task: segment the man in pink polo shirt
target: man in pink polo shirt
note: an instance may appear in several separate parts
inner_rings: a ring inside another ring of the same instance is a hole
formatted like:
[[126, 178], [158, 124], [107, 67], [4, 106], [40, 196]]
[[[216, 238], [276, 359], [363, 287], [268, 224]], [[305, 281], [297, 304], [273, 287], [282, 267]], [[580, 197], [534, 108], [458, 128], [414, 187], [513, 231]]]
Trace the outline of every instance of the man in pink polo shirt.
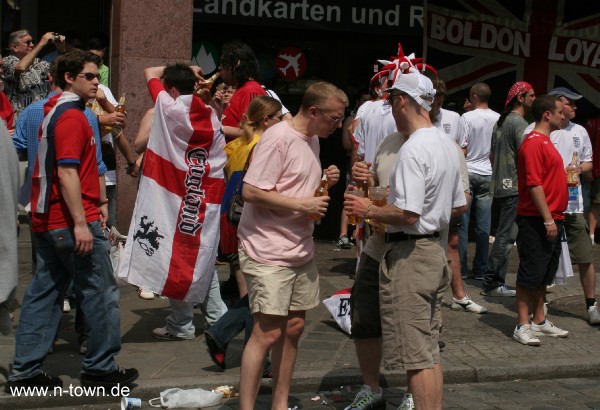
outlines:
[[[238, 230], [240, 266], [248, 284], [249, 301], [254, 320], [253, 332], [243, 353], [240, 380], [240, 410], [254, 409], [264, 362], [269, 350], [273, 349], [273, 408], [287, 408], [290, 385], [297, 352], [298, 341], [303, 331], [306, 310], [319, 305], [319, 280], [314, 258], [314, 244], [312, 238], [314, 219], [323, 217], [328, 207], [329, 196], [314, 197], [314, 191], [319, 187], [322, 171], [319, 155], [319, 137], [325, 138], [341, 126], [348, 100], [343, 91], [324, 81], [309, 86], [297, 115], [268, 129], [256, 146], [253, 159], [244, 180], [243, 198], [246, 202]], [[324, 170], [330, 187], [339, 180], [339, 170], [333, 165]]]

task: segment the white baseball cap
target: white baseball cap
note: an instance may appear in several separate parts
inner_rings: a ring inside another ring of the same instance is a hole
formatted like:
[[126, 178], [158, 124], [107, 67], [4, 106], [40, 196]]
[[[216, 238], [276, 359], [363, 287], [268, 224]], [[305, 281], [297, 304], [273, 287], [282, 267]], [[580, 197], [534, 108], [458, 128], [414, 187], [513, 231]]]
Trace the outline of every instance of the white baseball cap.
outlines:
[[403, 92], [409, 95], [420, 105], [427, 111], [430, 111], [436, 91], [431, 80], [427, 77], [417, 72], [411, 72], [404, 74], [399, 74], [391, 88], [385, 90], [388, 92], [395, 89]]

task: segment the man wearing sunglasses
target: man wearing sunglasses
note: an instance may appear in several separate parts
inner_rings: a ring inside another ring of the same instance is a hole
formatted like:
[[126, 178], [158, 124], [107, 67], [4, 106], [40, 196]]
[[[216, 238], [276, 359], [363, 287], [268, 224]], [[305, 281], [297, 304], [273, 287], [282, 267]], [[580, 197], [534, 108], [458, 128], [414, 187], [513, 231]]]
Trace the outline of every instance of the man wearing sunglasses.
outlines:
[[98, 67], [90, 53], [77, 50], [66, 54], [59, 60], [57, 68], [58, 85], [65, 91], [49, 100], [45, 107], [46, 117], [42, 126], [40, 143], [32, 181], [32, 215], [31, 226], [37, 245], [37, 269], [24, 295], [20, 319], [16, 334], [15, 358], [5, 391], [14, 395], [14, 387], [54, 387], [63, 385], [61, 378], [48, 376], [42, 369], [44, 359], [52, 344], [62, 313], [62, 302], [67, 282], [72, 278], [75, 293], [80, 300], [80, 306], [84, 315], [88, 349], [83, 359], [80, 377], [81, 385], [110, 387], [128, 385], [138, 378], [137, 369], [125, 369], [118, 367], [113, 357], [120, 351], [120, 326], [119, 293], [113, 274], [108, 251], [110, 247], [102, 229], [107, 216], [105, 188], [98, 177], [95, 140], [91, 127], [83, 112], [87, 100], [95, 97], [98, 87]]
[[14, 119], [15, 125], [23, 109], [33, 102], [46, 98], [49, 92], [49, 85], [47, 79], [49, 63], [38, 58], [39, 54], [47, 44], [55, 43], [58, 48], [64, 50], [64, 37], [52, 32], [44, 33], [38, 44], [34, 44], [32, 37], [27, 30], [23, 29], [11, 33], [8, 39], [10, 55], [5, 58], [3, 63], [4, 71], [5, 92], [14, 107]]

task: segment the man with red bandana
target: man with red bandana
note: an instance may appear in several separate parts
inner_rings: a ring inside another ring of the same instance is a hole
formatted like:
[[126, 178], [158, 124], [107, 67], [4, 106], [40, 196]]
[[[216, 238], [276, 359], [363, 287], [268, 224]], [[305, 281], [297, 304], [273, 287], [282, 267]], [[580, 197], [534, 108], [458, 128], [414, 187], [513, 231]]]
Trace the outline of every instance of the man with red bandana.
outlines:
[[504, 108], [493, 130], [490, 157], [492, 165], [492, 176], [490, 184], [490, 190], [493, 196], [496, 207], [499, 211], [499, 221], [494, 242], [488, 256], [488, 268], [483, 280], [482, 288], [482, 294], [488, 296], [501, 296], [514, 297], [516, 292], [505, 285], [510, 250], [516, 239], [517, 231], [515, 221], [518, 196], [517, 159], [520, 147], [524, 137], [524, 131], [528, 124], [523, 116], [530, 110], [535, 97], [535, 92], [529, 83], [521, 81], [514, 84], [509, 90]]

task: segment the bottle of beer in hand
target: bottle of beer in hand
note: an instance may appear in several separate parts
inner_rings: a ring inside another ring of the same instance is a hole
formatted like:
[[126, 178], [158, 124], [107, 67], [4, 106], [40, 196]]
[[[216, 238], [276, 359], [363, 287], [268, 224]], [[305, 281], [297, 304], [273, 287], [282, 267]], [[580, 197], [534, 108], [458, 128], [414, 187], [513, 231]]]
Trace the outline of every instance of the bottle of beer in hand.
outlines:
[[574, 202], [578, 202], [579, 198], [579, 176], [578, 171], [579, 161], [577, 152], [573, 152], [572, 157], [572, 161], [567, 167], [567, 175], [568, 195], [568, 199], [569, 203]]
[[[115, 109], [115, 112], [126, 114], [125, 113], [126, 96], [124, 92], [121, 96]], [[113, 137], [117, 137], [122, 130], [122, 128], [114, 126], [113, 126], [111, 130]]]
[[196, 86], [194, 90], [194, 94], [198, 96], [201, 96], [202, 90], [206, 89], [209, 90], [211, 89], [214, 83], [220, 76], [220, 72], [217, 71], [217, 72], [210, 77], [206, 79], [201, 83], [200, 83]]
[[[314, 197], [317, 197], [328, 196], [328, 184], [326, 170], [323, 170], [323, 174], [319, 187], [315, 190]], [[318, 216], [311, 216], [312, 221], [313, 220], [317, 222], [314, 223], [319, 224], [322, 217]]]
[[363, 191], [364, 195], [364, 197], [369, 197], [369, 180], [367, 179], [358, 183], [359, 190]]

